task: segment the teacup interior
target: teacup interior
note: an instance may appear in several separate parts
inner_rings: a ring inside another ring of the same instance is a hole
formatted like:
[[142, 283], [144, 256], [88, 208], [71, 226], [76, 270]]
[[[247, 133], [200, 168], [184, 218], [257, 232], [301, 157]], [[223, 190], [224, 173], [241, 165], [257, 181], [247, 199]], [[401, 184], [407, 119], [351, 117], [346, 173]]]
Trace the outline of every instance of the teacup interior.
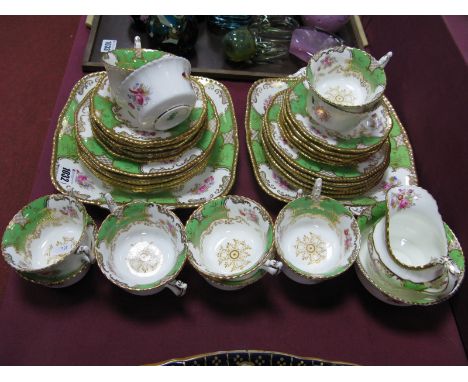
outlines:
[[208, 203], [200, 210], [193, 214], [187, 223], [187, 236], [189, 249], [197, 266], [204, 271], [220, 276], [234, 276], [241, 274], [258, 265], [265, 254], [269, 252], [272, 246], [273, 236], [271, 220], [257, 204], [244, 198], [233, 196], [228, 196]]
[[438, 258], [446, 255], [448, 249], [440, 239], [439, 232], [433, 224], [422, 216], [418, 219], [413, 220], [413, 224], [408, 224], [408, 217], [404, 214], [396, 214], [391, 217], [392, 223], [389, 239], [392, 251], [396, 258], [403, 264], [411, 266], [423, 266]]
[[278, 242], [282, 252], [292, 265], [311, 274], [321, 274], [329, 272], [338, 267], [344, 254], [343, 241], [340, 232], [327, 220], [322, 217], [306, 215], [288, 223], [280, 229], [282, 233]]
[[5, 232], [2, 244], [4, 253], [8, 255], [12, 266], [22, 270], [32, 271], [42, 269], [56, 263], [69, 254], [77, 245], [84, 231], [85, 213], [74, 200], [62, 195], [50, 195], [38, 199], [32, 202], [21, 211], [17, 213]]
[[223, 275], [227, 275], [247, 269], [257, 262], [263, 256], [266, 243], [266, 238], [258, 228], [252, 226], [241, 222], [235, 222], [227, 220], [223, 220], [213, 223], [211, 232], [202, 237], [199, 255], [199, 260], [209, 271]]
[[173, 238], [169, 236], [161, 228], [144, 224], [135, 224], [129, 230], [119, 233], [114, 240], [111, 246], [111, 251], [108, 259], [109, 265], [115, 274], [114, 275], [117, 279], [130, 285], [151, 282], [162, 278], [169, 273], [175, 264], [177, 256], [176, 245]]
[[367, 104], [377, 99], [383, 93], [386, 83], [385, 71], [381, 68], [376, 68], [377, 61], [365, 52], [352, 48], [336, 47], [320, 52], [310, 60], [307, 70], [307, 75], [312, 88], [325, 99], [337, 105], [350, 106], [358, 106]]
[[127, 287], [146, 289], [155, 287], [166, 277], [178, 271], [185, 260], [185, 238], [182, 225], [176, 216], [157, 205], [144, 203], [131, 203], [119, 210], [117, 215], [110, 215], [102, 224], [98, 234], [98, 239], [96, 248], [99, 265], [108, 278]]

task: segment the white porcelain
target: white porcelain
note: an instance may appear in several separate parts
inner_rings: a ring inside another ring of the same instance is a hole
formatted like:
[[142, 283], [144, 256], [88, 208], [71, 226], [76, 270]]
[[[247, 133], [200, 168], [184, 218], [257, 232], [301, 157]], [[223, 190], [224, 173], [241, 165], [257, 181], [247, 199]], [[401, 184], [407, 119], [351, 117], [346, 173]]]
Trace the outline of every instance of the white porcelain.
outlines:
[[389, 189], [386, 198], [387, 209], [386, 218], [386, 242], [391, 256], [400, 266], [409, 269], [440, 268], [441, 261], [447, 254], [447, 242], [442, 219], [436, 201], [425, 189], [415, 186], [402, 186]]
[[72, 196], [62, 195], [46, 195], [31, 202], [16, 214], [7, 226], [2, 239], [2, 253], [6, 262], [24, 278], [28, 280], [45, 286], [58, 288], [71, 285], [80, 280], [86, 273], [94, 261], [93, 248], [95, 226], [82, 204]]
[[[400, 265], [391, 255], [388, 250], [386, 238], [387, 234], [386, 229], [386, 218], [384, 217], [377, 222], [373, 230], [373, 244], [378, 255], [383, 264], [393, 273], [404, 280], [409, 280], [415, 283], [420, 283], [429, 282], [437, 278], [442, 275], [444, 268], [442, 264], [432, 267], [420, 269], [409, 269]], [[416, 242], [413, 247], [415, 252], [419, 253], [420, 249]], [[423, 248], [424, 246], [421, 240], [420, 244]]]
[[356, 259], [360, 244], [360, 233], [358, 224], [351, 213], [340, 203], [333, 199], [320, 196], [321, 178], [316, 181], [312, 196], [301, 196], [289, 203], [280, 211], [275, 224], [275, 244], [279, 258], [284, 263], [283, 272], [294, 281], [305, 284], [314, 284], [338, 276], [350, 267]]
[[191, 216], [186, 225], [189, 254], [189, 260], [196, 270], [213, 285], [222, 289], [238, 289], [247, 285], [254, 279], [250, 278], [259, 270], [265, 271], [260, 276], [267, 272], [273, 275], [278, 274], [282, 266], [281, 262], [273, 260], [273, 225], [270, 217], [263, 207], [257, 203], [247, 198], [233, 195], [215, 199], [198, 208]]
[[373, 111], [381, 100], [386, 84], [386, 77], [383, 68], [391, 57], [391, 52], [378, 61], [366, 52], [358, 49], [344, 46], [340, 46], [323, 50], [313, 55], [308, 64], [306, 73], [309, 86], [309, 93], [307, 103], [307, 110], [316, 123], [338, 134], [347, 134]]
[[123, 80], [116, 95], [116, 100], [122, 109], [126, 109], [128, 114], [134, 118], [136, 124], [143, 130], [151, 131], [156, 130], [167, 130], [179, 124], [188, 117], [196, 101], [196, 96], [190, 80], [191, 64], [186, 58], [168, 55], [149, 63], [134, 71]]
[[138, 295], [151, 295], [159, 292], [165, 288], [170, 289], [175, 295], [180, 296], [184, 295], [187, 287], [186, 283], [175, 279], [186, 261], [186, 239], [183, 225], [175, 214], [166, 208], [156, 204], [141, 202], [133, 202], [117, 208], [108, 195], [106, 195], [112, 212], [103, 222], [98, 233], [96, 243], [96, 256], [99, 267], [105, 276], [116, 285], [129, 292]]

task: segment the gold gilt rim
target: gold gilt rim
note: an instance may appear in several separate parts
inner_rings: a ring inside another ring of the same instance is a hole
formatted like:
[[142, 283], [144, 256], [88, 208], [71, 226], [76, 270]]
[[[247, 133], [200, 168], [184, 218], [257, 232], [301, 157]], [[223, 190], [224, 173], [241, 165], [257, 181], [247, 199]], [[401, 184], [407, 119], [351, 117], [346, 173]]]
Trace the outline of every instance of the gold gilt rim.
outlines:
[[[213, 104], [214, 117], [213, 117], [216, 122], [216, 126], [215, 130], [212, 134], [211, 140], [208, 147], [204, 150], [201, 150], [202, 154], [184, 165], [178, 169], [161, 171], [157, 172], [132, 174], [119, 169], [105, 163], [99, 162], [95, 159], [93, 154], [88, 151], [83, 142], [78, 132], [78, 114], [83, 107], [86, 101], [90, 100], [89, 92], [83, 99], [77, 107], [75, 113], [75, 124], [74, 129], [76, 142], [80, 147], [81, 151], [86, 151], [88, 158], [93, 161], [94, 166], [113, 173], [134, 178], [139, 178], [143, 179], [148, 178], [153, 178], [156, 176], [176, 175], [182, 173], [191, 167], [201, 162], [208, 157], [216, 141], [220, 128], [220, 121], [215, 107]], [[209, 127], [209, 123], [208, 119], [205, 123], [204, 131], [208, 131]]]
[[[68, 192], [64, 192], [63, 195], [57, 194], [46, 195], [48, 200], [51, 196], [69, 200], [72, 199], [77, 205], [83, 215], [83, 222], [80, 236], [74, 246], [70, 249], [66, 255], [55, 259], [53, 262], [44, 267], [35, 269], [19, 268], [13, 263], [9, 261], [5, 255], [5, 250], [6, 248], [2, 239], [1, 248], [2, 255], [6, 263], [18, 272], [36, 272], [38, 273], [46, 271], [64, 262], [77, 251], [87, 232], [87, 228], [91, 225], [95, 228], [95, 223], [91, 219], [87, 219], [89, 216], [85, 207], [76, 196], [71, 196]], [[43, 197], [39, 197], [22, 207], [19, 211], [15, 213], [15, 217], [18, 213], [22, 213], [32, 202]], [[12, 228], [15, 223], [14, 223], [12, 218], [5, 229], [5, 231]]]
[[[298, 171], [281, 158], [277, 157], [275, 152], [271, 152], [269, 147], [264, 146], [264, 151], [270, 165], [276, 169], [285, 177], [286, 177], [301, 188], [303, 188], [306, 184], [311, 190], [315, 183], [315, 179], [321, 176], [308, 175]], [[379, 180], [382, 176], [382, 174], [376, 174], [371, 178], [358, 182], [354, 183], [330, 182], [322, 178], [323, 182], [322, 189], [338, 192], [342, 191], [344, 188], [344, 194], [348, 190], [354, 191], [353, 193], [366, 189], [370, 183]], [[262, 136], [261, 138], [263, 143], [263, 139], [268, 139]]]
[[[177, 143], [189, 137], [194, 132], [202, 127], [207, 113], [207, 104], [208, 100], [203, 86], [199, 83], [195, 77], [190, 76], [191, 80], [196, 83], [201, 91], [201, 96], [203, 104], [202, 109], [202, 114], [201, 114], [198, 122], [184, 132], [175, 137], [163, 138], [156, 138], [149, 140], [141, 140], [124, 135], [115, 133], [112, 129], [108, 129], [101, 121], [95, 109], [93, 100], [95, 96], [107, 77], [106, 72], [99, 72], [104, 74], [94, 89], [90, 92], [89, 96], [91, 100], [90, 105], [90, 113], [91, 119], [95, 121], [98, 127], [104, 134], [108, 134], [114, 140], [125, 144], [127, 143], [133, 147], [148, 148], [156, 148]], [[109, 97], [108, 99], [113, 102]]]
[[[52, 183], [57, 190], [64, 194], [68, 193], [57, 181], [55, 167], [58, 162], [57, 149], [57, 143], [61, 129], [61, 125], [66, 111], [73, 100], [80, 86], [90, 78], [97, 76], [103, 76], [104, 72], [98, 72], [89, 74], [83, 77], [75, 84], [70, 93], [66, 103], [61, 112], [57, 121], [56, 129], [53, 137], [51, 162], [49, 175]], [[230, 175], [230, 179], [225, 189], [219, 196], [224, 196], [229, 193], [237, 177], [237, 164], [239, 152], [239, 145], [237, 123], [231, 96], [226, 87], [221, 83], [217, 81], [203, 77], [197, 77], [197, 81], [205, 81], [219, 87], [226, 96], [228, 101], [232, 124], [233, 144], [235, 149], [233, 162], [229, 170]], [[83, 203], [97, 206], [106, 209], [107, 203], [100, 198], [91, 200], [80, 197], [78, 195], [74, 197]], [[205, 202], [201, 201], [197, 203], [166, 203], [163, 205], [175, 208], [180, 208], [187, 209], [196, 208]], [[75, 163], [79, 162], [74, 158]]]
[[[334, 278], [342, 274], [350, 268], [355, 262], [358, 256], [360, 249], [361, 235], [358, 223], [351, 212], [347, 210], [346, 216], [350, 218], [353, 231], [356, 234], [355, 247], [349, 257], [347, 265], [338, 273], [330, 276], [326, 276], [321, 274], [313, 274], [302, 270], [292, 264], [286, 257], [281, 249], [281, 247], [278, 242], [278, 237], [277, 232], [279, 223], [283, 218], [286, 210], [290, 207], [288, 202], [281, 210], [278, 215], [274, 224], [274, 240], [277, 253], [281, 260], [285, 262], [289, 269], [294, 273], [302, 277], [304, 277], [310, 280], [317, 280], [322, 281]], [[341, 204], [341, 202], [329, 197], [321, 195], [319, 199], [331, 199]], [[307, 198], [312, 201], [314, 200], [307, 196], [301, 198]]]
[[[202, 128], [194, 138], [190, 140], [189, 144], [183, 145], [179, 148], [172, 151], [169, 151], [156, 154], [147, 153], [143, 154], [138, 154], [128, 153], [123, 149], [117, 147], [119, 146], [112, 142], [107, 143], [105, 140], [107, 138], [102, 137], [100, 132], [95, 130], [93, 123], [92, 128], [93, 136], [98, 142], [102, 146], [113, 156], [126, 160], [144, 164], [160, 160], [169, 160], [177, 158], [181, 154], [185, 151], [192, 148], [196, 144], [203, 134], [204, 130]], [[140, 159], [139, 155], [146, 157]]]
[[288, 88], [286, 94], [284, 101], [286, 107], [285, 110], [288, 115], [291, 122], [295, 127], [301, 131], [302, 135], [304, 135], [309, 139], [326, 148], [334, 151], [346, 153], [354, 153], [356, 154], [368, 152], [375, 150], [375, 146], [381, 145], [387, 138], [393, 126], [389, 110], [387, 106], [383, 100], [378, 103], [376, 107], [382, 106], [384, 108], [386, 115], [386, 126], [384, 135], [381, 137], [379, 137], [379, 142], [373, 145], [368, 146], [365, 148], [342, 148], [322, 140], [308, 132], [296, 119], [294, 115], [291, 110], [290, 97], [291, 93], [293, 92], [293, 88]]
[[156, 363], [146, 364], [143, 366], [163, 366], [166, 364], [174, 362], [181, 362], [192, 361], [199, 358], [213, 356], [220, 356], [232, 353], [260, 353], [264, 354], [265, 353], [289, 357], [297, 358], [302, 360], [311, 361], [316, 361], [329, 363], [333, 363], [351, 366], [359, 366], [353, 363], [343, 361], [327, 360], [321, 358], [313, 357], [305, 357], [286, 353], [267, 350], [259, 350], [253, 349], [251, 350], [240, 350], [220, 351], [207, 353], [203, 353], [186, 357], [178, 358], [173, 358], [163, 361]]
[[[238, 279], [255, 272], [263, 265], [266, 260], [273, 257], [275, 248], [274, 241], [273, 239], [270, 248], [266, 251], [264, 253], [251, 268], [233, 275], [224, 275], [209, 271], [199, 266], [196, 261], [189, 246], [187, 251], [190, 264], [203, 276], [215, 281], [232, 280]], [[185, 224], [194, 219], [195, 214], [201, 214], [202, 209], [209, 203], [211, 203], [226, 199], [240, 200], [247, 201], [257, 207], [260, 211], [262, 216], [268, 221], [271, 228], [274, 226], [272, 218], [266, 209], [259, 203], [247, 197], [238, 195], [224, 195], [212, 199], [200, 205], [197, 209], [193, 211], [187, 220]], [[187, 241], [190, 242], [190, 241], [187, 237]]]
[[369, 157], [375, 153], [366, 154], [359, 156], [342, 156], [342, 155], [330, 152], [318, 146], [314, 143], [309, 142], [308, 146], [306, 145], [304, 140], [299, 138], [291, 131], [287, 121], [286, 120], [284, 115], [279, 115], [279, 127], [283, 135], [287, 137], [290, 142], [308, 159], [319, 161], [333, 165], [353, 165], [369, 158]]
[[180, 186], [189, 179], [197, 175], [202, 172], [204, 167], [205, 163], [203, 163], [192, 171], [179, 179], [166, 181], [157, 181], [153, 184], [130, 183], [130, 182], [114, 178], [106, 174], [102, 173], [95, 169], [90, 166], [79, 154], [80, 158], [95, 176], [105, 182], [113, 186], [129, 191], [139, 193], [162, 192], [162, 191], [178, 187]]
[[[374, 175], [386, 170], [385, 169], [389, 166], [388, 165], [390, 153], [390, 146], [388, 143], [388, 148], [385, 155], [386, 159], [378, 166], [371, 171], [365, 174], [350, 178], [338, 177], [333, 178], [329, 176], [314, 172], [314, 171], [305, 169], [303, 170], [297, 170], [299, 171], [331, 181], [335, 180], [344, 182], [345, 183], [352, 183], [357, 182], [361, 180], [366, 180], [370, 178]], [[264, 128], [266, 132], [271, 137], [271, 131], [270, 122], [268, 118], [268, 114], [270, 109], [275, 102], [278, 97], [282, 95], [281, 92], [271, 98], [271, 100], [266, 110], [265, 117], [263, 120], [262, 132]], [[288, 157], [283, 153], [282, 158], [289, 162], [291, 166], [300, 166], [293, 161], [292, 158]], [[280, 149], [276, 145], [274, 140], [269, 140], [279, 151]]]
[[[437, 304], [445, 301], [451, 298], [459, 288], [461, 286], [465, 273], [465, 269], [461, 270], [461, 276], [458, 283], [450, 293], [443, 298], [433, 301], [428, 302], [424, 302], [410, 301], [403, 298], [397, 296], [390, 292], [384, 290], [378, 285], [374, 281], [369, 275], [362, 264], [359, 255], [356, 260], [357, 267], [359, 268], [358, 270], [366, 279], [369, 283], [384, 295], [389, 298], [393, 300], [407, 305], [418, 306], [429, 306]], [[459, 243], [458, 239], [451, 229], [447, 224], [447, 226], [453, 236], [454, 240]]]
[[[359, 158], [363, 156], [368, 156], [378, 151], [379, 149], [388, 138], [389, 132], [384, 136], [386, 137], [376, 144], [365, 148], [351, 148], [347, 149], [332, 145], [322, 141], [308, 132], [301, 126], [294, 121], [294, 118], [289, 110], [289, 106], [287, 100], [283, 96], [282, 111], [282, 117], [285, 122], [287, 122], [287, 126], [291, 133], [292, 134], [296, 133], [298, 137], [302, 138], [306, 142], [312, 143], [316, 148], [326, 154], [330, 153], [330, 154], [344, 158]], [[390, 124], [392, 127], [391, 117], [390, 117]]]
[[176, 255], [176, 261], [180, 256], [184, 256], [184, 259], [176, 272], [172, 275], [168, 276], [166, 275], [157, 281], [156, 285], [150, 288], [143, 289], [131, 287], [118, 280], [109, 277], [108, 272], [104, 271], [103, 256], [99, 249], [100, 240], [98, 240], [99, 230], [95, 233], [94, 239], [95, 241], [95, 255], [97, 264], [101, 272], [109, 281], [125, 290], [133, 292], [147, 292], [163, 287], [176, 278], [182, 270], [187, 260], [187, 254], [188, 250], [184, 224], [181, 221], [175, 213], [165, 206], [160, 204], [144, 201], [133, 201], [117, 207], [117, 210], [108, 214], [102, 222], [100, 227], [113, 216], [119, 219], [119, 217], [115, 212], [119, 212], [128, 206], [131, 206], [135, 204], [143, 204], [148, 206], [153, 205], [162, 210], [166, 214], [171, 215], [175, 221], [179, 223], [182, 228], [181, 232], [181, 239], [184, 245], [184, 249]]
[[[409, 270], [421, 270], [430, 268], [436, 266], [441, 265], [434, 260], [424, 265], [420, 266], [411, 266], [407, 264], [401, 262], [393, 252], [389, 237], [390, 237], [390, 229], [389, 224], [390, 218], [388, 205], [390, 204], [389, 195], [390, 191], [403, 186], [394, 186], [387, 190], [385, 198], [386, 208], [385, 215], [386, 219], [385, 221], [386, 239], [386, 243], [388, 251], [393, 260], [402, 267]], [[447, 248], [447, 254], [449, 251], [447, 246]]]
[[[294, 196], [283, 196], [271, 191], [262, 179], [257, 162], [252, 150], [252, 141], [250, 125], [250, 114], [252, 106], [252, 102], [251, 101], [253, 92], [260, 84], [270, 82], [284, 82], [287, 84], [293, 83], [298, 81], [298, 77], [284, 77], [286, 78], [262, 79], [255, 81], [249, 89], [247, 97], [247, 105], [244, 122], [245, 131], [246, 135], [247, 147], [251, 163], [257, 183], [264, 192], [273, 198], [284, 202], [288, 202], [295, 198]], [[396, 120], [401, 131], [405, 145], [409, 151], [410, 159], [410, 171], [415, 180], [416, 184], [418, 183], [417, 173], [415, 168], [413, 150], [408, 138], [406, 131], [393, 107], [385, 96], [383, 96], [383, 100]], [[346, 201], [342, 201], [345, 205], [352, 206], [354, 205], [352, 201], [348, 200]]]

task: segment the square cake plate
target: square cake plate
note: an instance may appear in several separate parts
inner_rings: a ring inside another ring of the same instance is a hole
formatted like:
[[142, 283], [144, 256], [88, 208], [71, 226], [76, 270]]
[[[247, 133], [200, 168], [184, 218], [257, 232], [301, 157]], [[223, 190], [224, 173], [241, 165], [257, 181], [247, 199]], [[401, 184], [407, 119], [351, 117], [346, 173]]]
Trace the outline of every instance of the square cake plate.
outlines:
[[117, 204], [123, 204], [137, 200], [147, 201], [164, 205], [170, 208], [191, 208], [196, 207], [216, 197], [228, 194], [235, 180], [239, 146], [235, 116], [232, 101], [228, 90], [219, 82], [203, 77], [195, 77], [203, 86], [208, 97], [213, 101], [220, 120], [220, 128], [206, 167], [202, 172], [192, 177], [182, 185], [167, 190], [150, 193], [134, 193], [117, 188], [106, 183], [95, 176], [79, 158], [77, 145], [74, 133], [75, 113], [77, 107], [86, 95], [95, 88], [105, 72], [97, 72], [84, 77], [73, 87], [68, 100], [59, 117], [54, 137], [50, 173], [52, 183], [60, 193], [71, 193], [82, 202], [97, 205], [104, 208], [109, 209], [104, 195], [109, 192]]

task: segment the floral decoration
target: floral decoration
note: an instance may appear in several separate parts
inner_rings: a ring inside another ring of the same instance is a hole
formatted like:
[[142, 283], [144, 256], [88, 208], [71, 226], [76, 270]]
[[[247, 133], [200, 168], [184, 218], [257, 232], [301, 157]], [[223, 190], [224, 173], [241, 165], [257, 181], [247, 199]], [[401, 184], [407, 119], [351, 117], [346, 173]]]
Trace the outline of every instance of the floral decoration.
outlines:
[[214, 180], [215, 180], [213, 176], [209, 176], [203, 181], [201, 185], [195, 185], [190, 191], [191, 193], [196, 194], [201, 194], [205, 192], [214, 184]]
[[398, 191], [396, 194], [392, 194], [390, 204], [392, 208], [399, 210], [410, 208], [410, 207], [415, 205], [414, 201], [417, 196], [418, 196], [414, 191], [413, 189], [407, 189], [409, 190], [402, 189], [398, 189]]
[[147, 104], [150, 99], [149, 95], [150, 95], [150, 88], [141, 83], [136, 83], [133, 87], [128, 89], [127, 95], [129, 99], [128, 105], [133, 109], [135, 109], [139, 111]]
[[345, 247], [345, 251], [347, 251], [352, 247], [353, 241], [353, 240], [350, 234], [350, 230], [349, 229], [345, 229], [344, 231], [345, 239], [345, 244], [344, 242]]
[[86, 189], [94, 188], [94, 186], [92, 183], [92, 182], [89, 177], [80, 171], [78, 170], [74, 170], [75, 172], [75, 182], [82, 187]]

